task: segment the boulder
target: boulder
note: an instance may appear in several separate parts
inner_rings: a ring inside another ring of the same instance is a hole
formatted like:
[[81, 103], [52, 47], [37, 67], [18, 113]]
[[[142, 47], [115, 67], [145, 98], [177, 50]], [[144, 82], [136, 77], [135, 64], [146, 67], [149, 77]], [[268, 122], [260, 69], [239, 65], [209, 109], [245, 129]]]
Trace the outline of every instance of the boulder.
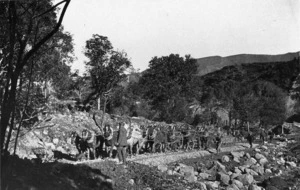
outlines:
[[243, 183], [245, 185], [249, 185], [253, 183], [254, 179], [252, 175], [248, 174], [243, 174], [237, 177], [237, 179]]
[[259, 164], [263, 166], [264, 165], [269, 161], [265, 158], [263, 158], [259, 160]]
[[262, 188], [254, 184], [251, 184], [248, 188], [248, 190], [262, 190]]
[[238, 180], [232, 180], [232, 184], [236, 185], [239, 189], [243, 187], [244, 186], [242, 182]]
[[193, 172], [185, 172], [184, 175], [184, 179], [189, 182], [191, 182], [189, 183], [193, 182], [197, 181], [197, 177], [195, 176]]
[[131, 185], [134, 185], [134, 180], [132, 179], [130, 179], [128, 183]]
[[234, 173], [229, 177], [232, 179], [234, 179], [240, 176], [242, 174], [240, 173]]
[[245, 156], [247, 158], [251, 158], [251, 155], [248, 153], [246, 153]]
[[257, 163], [256, 159], [255, 159], [251, 157], [251, 158], [246, 160], [244, 164], [244, 165], [249, 166], [251, 166]]
[[198, 176], [202, 178], [204, 180], [208, 179], [210, 175], [206, 173], [199, 173]]
[[242, 173], [242, 171], [237, 167], [234, 168], [234, 173]]
[[226, 163], [230, 161], [230, 158], [226, 155], [222, 156], [222, 160], [221, 158], [222, 162], [222, 163]]
[[287, 165], [293, 167], [297, 167], [297, 164], [294, 162], [288, 162], [290, 161], [286, 162]]
[[159, 165], [157, 168], [158, 170], [162, 172], [166, 172], [168, 169], [169, 168], [165, 165]]
[[272, 174], [272, 173], [271, 169], [265, 169], [265, 173], [268, 174]]
[[252, 168], [251, 169], [260, 175], [263, 175], [264, 173], [264, 168], [260, 166], [254, 165], [250, 167]]
[[192, 173], [194, 176], [194, 168], [191, 166], [189, 166], [181, 164], [180, 167], [179, 172], [183, 174], [186, 173]]
[[171, 170], [167, 170], [167, 174], [169, 175], [173, 175], [173, 171]]
[[230, 180], [230, 176], [222, 172], [218, 172], [216, 177], [217, 179], [218, 180], [224, 184], [228, 185]]
[[238, 163], [240, 163], [240, 161], [238, 157], [234, 157], [233, 160], [234, 161]]
[[257, 148], [253, 149], [257, 152], [261, 152], [261, 150]]
[[202, 182], [197, 183], [199, 184], [200, 188], [199, 190], [207, 190], [206, 184]]
[[285, 164], [285, 161], [283, 157], [281, 157], [276, 161], [278, 165], [279, 164], [282, 165]]
[[231, 152], [231, 155], [234, 157], [240, 158], [244, 156], [245, 153], [242, 151], [240, 152]]
[[263, 158], [265, 158], [265, 156], [259, 153], [256, 153], [255, 156], [256, 159], [259, 160]]
[[264, 150], [268, 150], [268, 147], [264, 145], [260, 147]]
[[251, 175], [253, 176], [260, 175], [258, 173], [252, 170], [253, 169], [246, 168], [245, 171], [246, 173]]
[[215, 190], [219, 189], [220, 183], [221, 182], [213, 181], [204, 182], [206, 183], [207, 190]]
[[239, 190], [239, 188], [234, 184], [232, 184], [228, 186], [224, 189], [227, 190]]

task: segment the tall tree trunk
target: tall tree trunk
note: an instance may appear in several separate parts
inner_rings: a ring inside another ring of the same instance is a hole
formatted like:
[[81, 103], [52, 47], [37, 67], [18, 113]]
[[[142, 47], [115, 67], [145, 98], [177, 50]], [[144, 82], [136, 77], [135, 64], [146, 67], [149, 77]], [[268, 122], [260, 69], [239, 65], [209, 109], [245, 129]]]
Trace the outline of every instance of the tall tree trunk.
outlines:
[[101, 98], [99, 97], [97, 101], [98, 103], [98, 108], [97, 106], [98, 110], [101, 110]]

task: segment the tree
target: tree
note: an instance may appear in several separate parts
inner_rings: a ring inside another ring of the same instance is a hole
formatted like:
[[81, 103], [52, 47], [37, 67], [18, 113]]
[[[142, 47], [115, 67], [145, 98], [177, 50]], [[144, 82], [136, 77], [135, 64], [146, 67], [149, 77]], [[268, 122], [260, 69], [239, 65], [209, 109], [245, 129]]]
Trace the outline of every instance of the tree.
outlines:
[[159, 115], [158, 119], [171, 122], [172, 121], [176, 121], [182, 118], [174, 116], [172, 110], [179, 105], [182, 105], [182, 102], [187, 102], [193, 97], [193, 93], [197, 89], [192, 87], [192, 81], [195, 76], [197, 70], [196, 61], [189, 56], [181, 57], [177, 54], [170, 54], [169, 56], [157, 57], [152, 58], [149, 65], [149, 69], [146, 70], [139, 81], [140, 89], [144, 99], [149, 101], [149, 102], [152, 107]]
[[[53, 37], [55, 33], [59, 31], [62, 22], [66, 11], [71, 0], [64, 0], [54, 5], [52, 4], [50, 0], [46, 0], [38, 1], [30, 0], [28, 1], [4, 1], [0, 2], [2, 23], [1, 24], [1, 37], [0, 46], [2, 50], [1, 55], [1, 71], [4, 75], [1, 76], [2, 81], [1, 86], [3, 86], [0, 97], [1, 99], [1, 151], [3, 151], [5, 136], [9, 137], [11, 133], [14, 121], [13, 122], [16, 109], [16, 100], [18, 84], [21, 80], [20, 77], [24, 71], [25, 67], [29, 66], [33, 58], [40, 49], [47, 41]], [[55, 9], [62, 4], [64, 4], [59, 17], [56, 17]], [[8, 126], [9, 128], [8, 133], [7, 132]], [[9, 138], [5, 140], [9, 141]]]
[[100, 97], [104, 97], [104, 105], [103, 112], [105, 113], [108, 98], [112, 95], [113, 89], [117, 87], [121, 81], [125, 79], [126, 77], [125, 71], [131, 66], [131, 62], [127, 57], [127, 53], [113, 50], [113, 46], [107, 37], [101, 36], [97, 34], [94, 34], [91, 39], [86, 41], [85, 54], [89, 59], [89, 60], [86, 64], [88, 72], [91, 78], [91, 83], [90, 87], [92, 91], [84, 102], [85, 103], [98, 98], [98, 104], [100, 109]]

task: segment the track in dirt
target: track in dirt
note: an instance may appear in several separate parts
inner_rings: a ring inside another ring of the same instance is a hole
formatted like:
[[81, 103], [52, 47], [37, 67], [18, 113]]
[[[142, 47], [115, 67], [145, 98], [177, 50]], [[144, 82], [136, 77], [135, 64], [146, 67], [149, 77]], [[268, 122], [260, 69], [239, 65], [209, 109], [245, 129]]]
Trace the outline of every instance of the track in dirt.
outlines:
[[[178, 161], [184, 159], [201, 157], [209, 155], [216, 153], [215, 149], [210, 148], [212, 149], [195, 151], [196, 150], [190, 151], [171, 152], [163, 153], [143, 154], [135, 156], [132, 157], [127, 159], [129, 161], [141, 164], [152, 166], [156, 166], [170, 163]], [[234, 145], [223, 147], [222, 146], [221, 152], [239, 151], [242, 150], [249, 148], [249, 144], [247, 143], [237, 143]], [[90, 160], [73, 162], [69, 161], [62, 161], [73, 164], [96, 163], [99, 162], [103, 162], [107, 159], [97, 159], [95, 160]], [[254, 144], [253, 147], [257, 147], [257, 144]]]

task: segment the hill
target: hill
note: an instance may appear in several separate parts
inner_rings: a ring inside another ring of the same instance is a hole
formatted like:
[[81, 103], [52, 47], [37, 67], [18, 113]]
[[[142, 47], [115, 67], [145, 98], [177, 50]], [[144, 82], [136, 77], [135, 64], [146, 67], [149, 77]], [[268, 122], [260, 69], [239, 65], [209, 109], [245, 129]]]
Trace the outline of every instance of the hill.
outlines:
[[291, 53], [282, 54], [274, 55], [268, 55], [246, 54], [242, 54], [229, 56], [225, 57], [217, 56], [206, 57], [197, 59], [198, 73], [200, 76], [219, 70], [227, 66], [236, 65], [246, 64], [251, 63], [261, 63], [282, 62], [287, 62], [299, 57], [300, 56], [300, 52], [295, 52]]

